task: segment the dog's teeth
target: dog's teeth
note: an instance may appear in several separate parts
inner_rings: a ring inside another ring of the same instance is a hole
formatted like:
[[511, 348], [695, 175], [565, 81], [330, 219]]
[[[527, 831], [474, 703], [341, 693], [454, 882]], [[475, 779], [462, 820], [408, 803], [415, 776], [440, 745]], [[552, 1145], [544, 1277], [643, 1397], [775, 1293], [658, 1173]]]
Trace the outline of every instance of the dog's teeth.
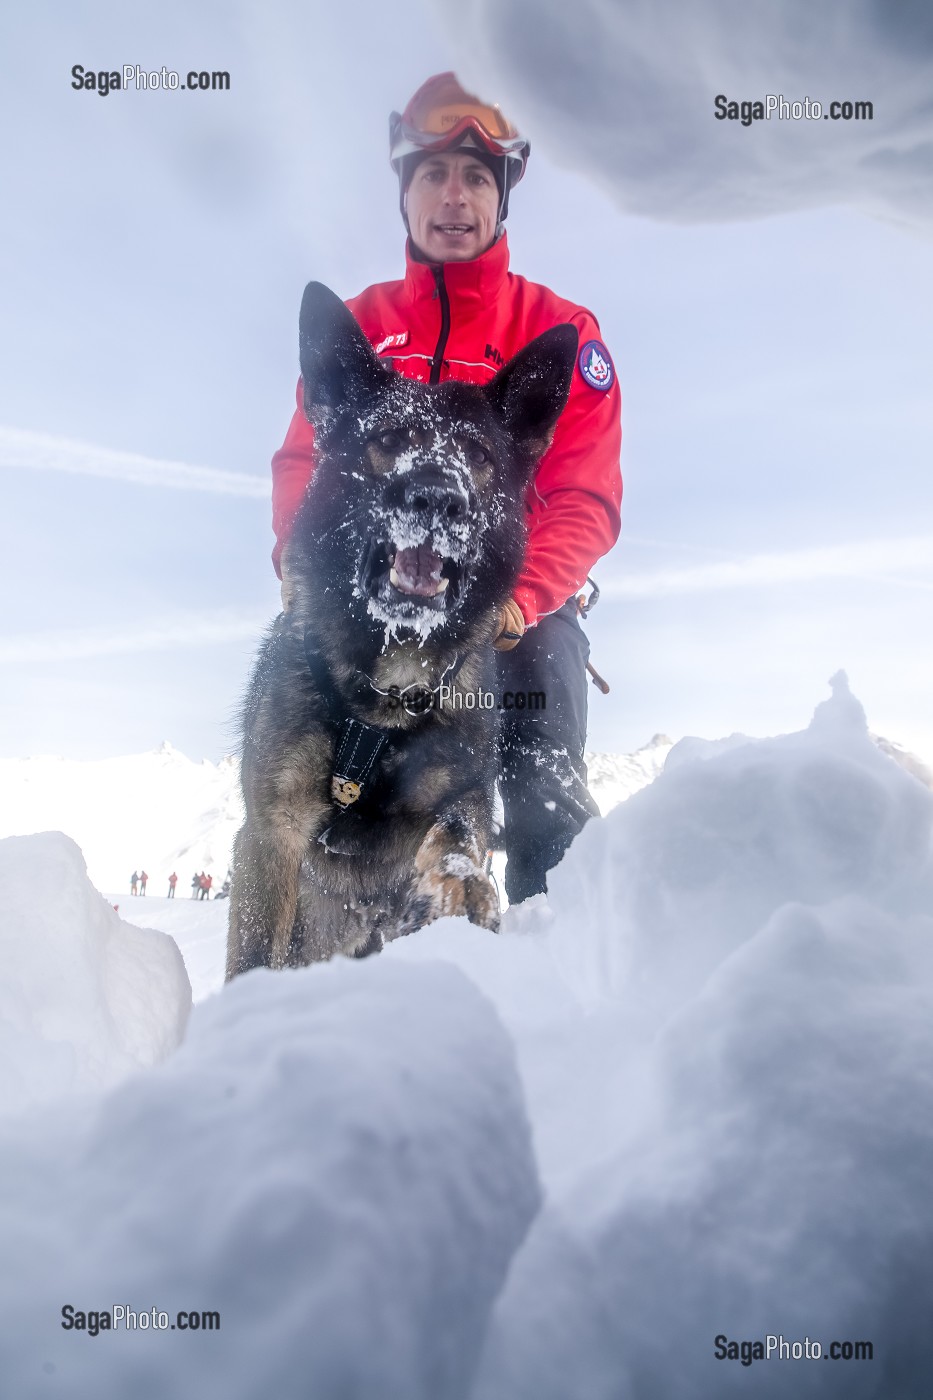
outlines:
[[400, 588], [400, 579], [394, 564], [390, 567], [389, 576], [390, 583], [397, 588]]
[[445, 577], [439, 580], [435, 589], [435, 596], [436, 596], [443, 592], [447, 587], [449, 583], [449, 579]]

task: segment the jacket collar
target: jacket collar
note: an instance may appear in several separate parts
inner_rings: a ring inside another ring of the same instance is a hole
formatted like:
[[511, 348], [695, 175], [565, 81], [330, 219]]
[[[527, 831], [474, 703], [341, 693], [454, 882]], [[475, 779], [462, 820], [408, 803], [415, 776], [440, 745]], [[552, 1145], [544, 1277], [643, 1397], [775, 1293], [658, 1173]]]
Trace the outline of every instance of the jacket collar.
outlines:
[[489, 302], [499, 294], [508, 274], [509, 266], [509, 252], [506, 233], [504, 233], [478, 258], [467, 261], [449, 261], [441, 265], [415, 260], [410, 239], [406, 242], [406, 266], [405, 289], [413, 302], [434, 295], [436, 288], [435, 270], [443, 265], [444, 280], [449, 296], [459, 302], [470, 301]]

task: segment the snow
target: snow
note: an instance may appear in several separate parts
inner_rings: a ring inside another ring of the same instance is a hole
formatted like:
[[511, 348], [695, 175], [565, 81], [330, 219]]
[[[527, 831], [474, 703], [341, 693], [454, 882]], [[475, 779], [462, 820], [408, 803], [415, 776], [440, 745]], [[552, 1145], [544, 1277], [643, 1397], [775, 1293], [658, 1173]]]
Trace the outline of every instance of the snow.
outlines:
[[621, 802], [653, 781], [662, 772], [673, 745], [671, 740], [662, 734], [656, 734], [646, 745], [632, 754], [609, 754], [587, 751], [584, 756], [587, 768], [588, 786], [604, 816]]
[[[434, 1400], [694, 1400], [741, 1395], [914, 1400], [933, 1379], [933, 1255], [928, 1186], [933, 1174], [933, 792], [870, 738], [864, 714], [840, 673], [805, 730], [769, 739], [682, 740], [652, 783], [649, 752], [638, 761], [647, 785], [583, 832], [541, 896], [505, 913], [499, 937], [449, 918], [391, 945], [378, 958], [245, 976], [195, 1005], [182, 1047], [115, 1087], [61, 1082], [27, 1115], [3, 1121], [0, 1167], [0, 1368], [12, 1396], [125, 1396], [430, 1396]], [[21, 1008], [45, 1001], [49, 1015], [26, 1026], [21, 1059], [44, 1055], [49, 1026], [68, 1012], [71, 1040], [101, 1044], [96, 1006], [72, 999], [71, 987], [99, 976], [99, 949], [84, 929], [106, 905], [59, 894], [59, 837], [30, 837], [17, 848], [35, 908], [28, 956], [9, 938], [19, 991], [0, 1002], [5, 1047], [18, 1044]], [[81, 1308], [218, 1309], [220, 1335], [120, 1331], [94, 1340], [59, 1327], [62, 1303]], [[873, 1362], [756, 1361], [751, 1368], [713, 1356], [717, 1338], [872, 1341]], [[131, 914], [173, 921], [180, 943], [201, 943], [203, 985], [221, 976], [223, 906], [135, 899]], [[0, 908], [11, 908], [11, 870], [1, 868]]]
[[[150, 877], [146, 899], [165, 896], [170, 872], [178, 873], [177, 901], [189, 902], [191, 874], [202, 869], [213, 874], [216, 889], [230, 866], [233, 839], [243, 819], [238, 760], [229, 756], [218, 763], [192, 761], [166, 741], [159, 749], [140, 754], [93, 761], [68, 760], [52, 756], [0, 760], [0, 837], [57, 829], [67, 832], [81, 848], [92, 880], [128, 913], [130, 873], [145, 868]], [[656, 739], [635, 755], [587, 754], [593, 793], [603, 813], [657, 775], [671, 741]], [[143, 918], [134, 901], [134, 921]]]
[[54, 829], [66, 831], [82, 848], [92, 881], [101, 889], [128, 891], [131, 871], [145, 869], [150, 875], [148, 895], [167, 892], [168, 875], [174, 870], [179, 876], [177, 896], [188, 895], [192, 873], [203, 869], [222, 879], [229, 866], [233, 839], [243, 820], [238, 765], [232, 758], [194, 763], [166, 742], [158, 749], [144, 754], [94, 761], [79, 761], [50, 756], [0, 760], [0, 836]]
[[125, 923], [88, 881], [81, 853], [73, 841], [57, 832], [0, 840], [0, 950], [5, 974], [0, 982], [0, 1115], [113, 1086], [130, 1073], [165, 1059], [181, 1042], [191, 1004], [191, 990], [182, 958], [174, 941], [162, 932], [143, 932]]
[[[487, 1002], [461, 973], [442, 965], [417, 967], [341, 962], [283, 977], [267, 972], [245, 978], [194, 1012], [187, 1042], [169, 1063], [108, 1095], [90, 1118], [62, 1133], [55, 1121], [4, 1144], [0, 1201], [0, 1305], [6, 1393], [20, 1400], [47, 1395], [115, 1400], [188, 1394], [209, 1399], [354, 1395], [419, 1400], [466, 1396], [492, 1306], [540, 1199], [512, 1045]], [[190, 1337], [176, 1330], [118, 1331], [94, 1339], [60, 1328], [62, 1304], [86, 1311], [124, 1304], [138, 1311], [217, 1310], [220, 1332]]]
[[111, 893], [106, 896], [111, 902], [118, 903], [121, 916], [139, 928], [160, 930], [171, 937], [181, 951], [191, 986], [192, 1000], [196, 1003], [222, 988], [224, 975], [229, 902], [225, 899], [194, 900], [179, 882], [178, 893], [174, 899], [149, 895], [132, 899], [124, 894]]

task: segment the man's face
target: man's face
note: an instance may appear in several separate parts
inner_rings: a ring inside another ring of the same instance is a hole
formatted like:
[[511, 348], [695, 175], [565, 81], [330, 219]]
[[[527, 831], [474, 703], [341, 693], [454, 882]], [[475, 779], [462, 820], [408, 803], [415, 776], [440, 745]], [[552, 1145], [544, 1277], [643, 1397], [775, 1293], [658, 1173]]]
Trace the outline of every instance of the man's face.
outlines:
[[407, 194], [407, 212], [412, 242], [426, 259], [435, 262], [468, 260], [477, 257], [491, 245], [495, 235], [499, 202], [498, 188], [489, 168], [469, 154], [459, 152], [430, 155], [417, 164]]

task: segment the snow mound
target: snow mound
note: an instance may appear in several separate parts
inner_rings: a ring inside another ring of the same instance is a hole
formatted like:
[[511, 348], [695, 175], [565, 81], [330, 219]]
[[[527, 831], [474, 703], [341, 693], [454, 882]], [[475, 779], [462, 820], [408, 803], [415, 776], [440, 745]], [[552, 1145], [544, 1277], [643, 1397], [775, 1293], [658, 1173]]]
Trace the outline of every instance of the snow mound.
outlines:
[[817, 707], [808, 730], [765, 740], [729, 740], [702, 753], [693, 739], [687, 762], [674, 746], [661, 778], [582, 832], [571, 853], [549, 879], [549, 917], [576, 933], [561, 944], [561, 964], [569, 981], [591, 1002], [620, 999], [628, 1014], [652, 1029], [694, 995], [700, 983], [787, 903], [817, 905], [853, 894], [896, 916], [933, 911], [933, 871], [930, 858], [933, 809], [930, 792], [876, 746], [869, 736], [864, 714], [842, 674], [833, 678], [834, 696]]
[[[933, 796], [870, 740], [861, 708], [840, 674], [807, 731], [774, 739], [732, 741], [674, 763], [653, 785], [587, 828], [551, 879], [549, 897], [509, 911], [493, 957], [475, 932], [449, 924], [389, 948], [393, 960], [448, 957], [487, 991], [515, 1038], [547, 1201], [516, 1259], [494, 1314], [473, 1400], [707, 1400], [711, 1396], [913, 1397], [928, 1393], [933, 1360], [929, 1321], [933, 1268], [929, 1183], [933, 1178]], [[714, 1357], [715, 1338], [763, 1343], [770, 1334], [794, 1342], [872, 1342], [873, 1363], [755, 1362], [752, 1378], [741, 1363]]]
[[149, 894], [144, 898], [129, 899], [123, 894], [115, 893], [107, 896], [120, 905], [120, 910], [135, 927], [158, 929], [170, 936], [179, 947], [191, 985], [192, 1001], [196, 1003], [221, 990], [224, 984], [229, 903], [228, 899], [198, 900], [187, 897], [167, 898]]
[[[442, 965], [417, 968], [341, 960], [295, 973], [250, 973], [193, 1012], [187, 1043], [169, 1063], [110, 1094], [89, 1128], [52, 1152], [48, 1141], [4, 1146], [0, 1194], [0, 1314], [6, 1335], [18, 1339], [4, 1366], [4, 1383], [19, 1400], [48, 1395], [106, 1400], [188, 1394], [204, 1400], [306, 1400], [309, 1395], [431, 1400], [468, 1395], [488, 1317], [513, 1255], [539, 1205], [539, 1191], [512, 1046], [489, 1004], [460, 972]], [[60, 1328], [64, 1303], [85, 1311], [119, 1305], [168, 1312], [168, 1330], [113, 1331], [97, 1338]], [[217, 1310], [221, 1330], [194, 1334], [170, 1328], [178, 1310]]]
[[[933, 1170], [933, 791], [874, 743], [841, 672], [806, 730], [772, 739], [679, 744], [658, 779], [584, 830], [540, 897], [505, 913], [500, 936], [443, 919], [369, 960], [246, 975], [193, 1010], [188, 1039], [173, 1058], [99, 1098], [92, 1120], [69, 1107], [0, 1129], [0, 1373], [16, 1400], [45, 1396], [323, 1396], [501, 1400], [699, 1400], [736, 1395], [831, 1400], [920, 1400], [932, 1375], [933, 1224], [928, 1203]], [[218, 1310], [221, 1333], [119, 1332], [97, 1340], [59, 1327], [63, 1306]], [[770, 1335], [811, 1349], [812, 1360], [719, 1360], [716, 1342], [762, 1346]], [[67, 1017], [72, 990], [54, 958], [42, 969], [50, 1012]], [[871, 1343], [873, 1361], [829, 1361], [832, 1343]], [[219, 930], [192, 924], [189, 935], [218, 943]]]
[[181, 954], [171, 938], [160, 932], [144, 932], [124, 923], [88, 880], [81, 851], [67, 836], [53, 832], [0, 840], [0, 951], [4, 972], [0, 985], [0, 1114], [82, 1092], [109, 1088], [134, 1070], [153, 1065], [171, 1053], [181, 1041], [191, 1003], [191, 991]]
[[[843, 899], [816, 910], [788, 904], [715, 972], [641, 1050], [617, 1112], [631, 1115], [625, 1144], [577, 1179], [537, 1221], [496, 1311], [474, 1400], [625, 1400], [645, 1396], [694, 1400], [740, 1395], [854, 1400], [927, 1395], [933, 1364], [928, 1305], [933, 1294], [933, 1227], [928, 1206], [933, 1167], [933, 919], [887, 917], [860, 899]], [[822, 1365], [822, 1358], [757, 1363], [752, 1378], [741, 1364], [713, 1356], [716, 1337], [764, 1342], [768, 1335], [829, 1349], [832, 1341], [873, 1343], [873, 1363]]]

